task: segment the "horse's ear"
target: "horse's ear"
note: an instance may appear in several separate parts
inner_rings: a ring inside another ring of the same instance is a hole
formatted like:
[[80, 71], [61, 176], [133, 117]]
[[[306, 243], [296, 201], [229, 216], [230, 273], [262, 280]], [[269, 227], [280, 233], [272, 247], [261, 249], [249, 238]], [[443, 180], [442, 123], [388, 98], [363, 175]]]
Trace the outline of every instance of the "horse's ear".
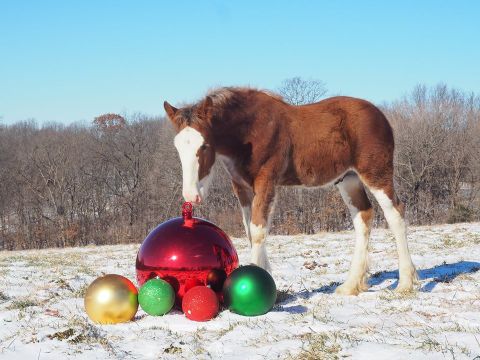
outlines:
[[174, 117], [178, 110], [178, 109], [169, 104], [167, 101], [164, 101], [164, 108], [166, 112], [169, 119], [173, 121]]
[[178, 117], [176, 118], [175, 116], [178, 111], [178, 109], [169, 104], [166, 100], [164, 103], [164, 108], [166, 112], [167, 116], [170, 120], [174, 126], [177, 131], [180, 129], [181, 123], [179, 122], [181, 122]]
[[211, 97], [207, 96], [202, 105], [200, 106], [198, 115], [203, 119], [208, 122], [210, 122], [213, 112], [213, 101]]

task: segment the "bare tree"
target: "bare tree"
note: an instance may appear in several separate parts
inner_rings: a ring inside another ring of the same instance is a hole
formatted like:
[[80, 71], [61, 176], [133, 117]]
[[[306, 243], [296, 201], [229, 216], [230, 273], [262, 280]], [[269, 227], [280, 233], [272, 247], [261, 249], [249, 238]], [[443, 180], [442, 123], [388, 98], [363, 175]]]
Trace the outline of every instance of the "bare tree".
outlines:
[[295, 105], [300, 105], [317, 102], [324, 97], [327, 92], [325, 84], [323, 81], [311, 79], [307, 80], [303, 79], [300, 77], [295, 77], [284, 80], [278, 90], [278, 91], [288, 103]]
[[480, 99], [471, 94], [466, 94], [441, 84], [430, 89], [422, 85], [417, 86], [410, 95], [388, 106], [384, 109], [394, 128], [397, 148], [395, 161], [397, 182], [400, 188], [400, 193], [406, 201], [410, 220], [419, 224], [431, 223], [436, 221], [459, 220], [457, 212], [464, 212], [464, 220], [468, 220], [474, 211], [474, 205], [478, 191], [478, 154], [480, 150], [478, 132], [480, 120]]

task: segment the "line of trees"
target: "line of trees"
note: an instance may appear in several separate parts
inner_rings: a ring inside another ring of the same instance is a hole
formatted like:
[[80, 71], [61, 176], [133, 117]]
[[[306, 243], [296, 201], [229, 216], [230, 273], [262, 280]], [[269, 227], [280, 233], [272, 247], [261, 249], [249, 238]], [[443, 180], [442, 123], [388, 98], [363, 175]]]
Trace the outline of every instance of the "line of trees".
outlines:
[[[173, 143], [174, 132], [168, 121], [136, 114], [127, 118], [116, 114], [106, 114], [95, 118], [91, 126], [51, 124], [40, 126], [31, 121], [0, 127], [0, 249], [18, 249], [140, 242], [155, 225], [180, 214], [181, 196], [181, 168]], [[381, 106], [394, 128], [397, 148], [395, 162], [398, 193], [407, 206], [407, 218], [411, 225], [479, 220], [480, 213], [480, 97], [439, 85], [433, 88], [419, 86], [409, 95], [400, 100]], [[307, 189], [280, 187], [271, 232], [287, 234], [342, 230], [351, 227], [351, 220], [336, 189]], [[196, 214], [215, 222], [231, 235], [244, 236], [239, 208], [223, 167], [215, 165], [215, 176], [208, 204], [196, 209]], [[296, 104], [318, 100], [325, 95], [324, 84], [317, 81], [294, 78], [284, 82], [279, 92]], [[377, 211], [376, 224], [383, 225], [382, 211]]]

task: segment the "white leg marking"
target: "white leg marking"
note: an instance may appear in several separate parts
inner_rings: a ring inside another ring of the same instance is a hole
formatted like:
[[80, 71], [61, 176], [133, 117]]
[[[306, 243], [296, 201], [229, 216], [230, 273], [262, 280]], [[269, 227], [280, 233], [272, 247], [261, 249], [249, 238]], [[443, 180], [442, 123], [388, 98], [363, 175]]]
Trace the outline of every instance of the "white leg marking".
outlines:
[[409, 252], [406, 234], [406, 225], [402, 216], [394, 206], [392, 200], [387, 196], [383, 190], [374, 189], [370, 189], [380, 205], [383, 211], [388, 224], [396, 239], [397, 250], [399, 259], [399, 283], [396, 290], [400, 292], [412, 291], [417, 275]]
[[246, 206], [241, 208], [242, 212], [243, 223], [246, 233], [247, 236], [251, 245], [252, 245], [252, 237], [250, 229], [251, 215], [251, 206]]
[[345, 295], [358, 295], [359, 292], [367, 290], [368, 252], [368, 247], [371, 224], [366, 224], [362, 217], [362, 213], [353, 205], [350, 197], [347, 191], [348, 187], [353, 185], [358, 186], [358, 179], [352, 179], [349, 185], [347, 177], [344, 182], [337, 185], [344, 201], [349, 209], [352, 219], [355, 231], [356, 238], [354, 252], [348, 276], [344, 284], [338, 287], [336, 291], [337, 293]]
[[262, 226], [258, 226], [250, 222], [250, 228], [252, 240], [252, 245], [251, 262], [256, 265], [261, 267], [271, 273], [271, 268], [268, 259], [265, 245], [265, 241], [267, 233], [267, 229]]

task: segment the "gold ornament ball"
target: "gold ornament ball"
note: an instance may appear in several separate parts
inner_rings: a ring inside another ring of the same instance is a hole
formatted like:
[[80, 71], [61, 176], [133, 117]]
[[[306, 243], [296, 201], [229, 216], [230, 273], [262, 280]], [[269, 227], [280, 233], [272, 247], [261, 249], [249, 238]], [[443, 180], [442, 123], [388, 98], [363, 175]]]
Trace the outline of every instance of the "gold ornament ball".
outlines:
[[138, 307], [138, 291], [134, 284], [128, 279], [122, 276], [113, 274], [109, 274], [102, 277], [97, 278], [88, 288], [85, 295], [84, 302], [86, 312], [92, 321], [101, 324], [112, 324], [130, 321], [136, 314]]

